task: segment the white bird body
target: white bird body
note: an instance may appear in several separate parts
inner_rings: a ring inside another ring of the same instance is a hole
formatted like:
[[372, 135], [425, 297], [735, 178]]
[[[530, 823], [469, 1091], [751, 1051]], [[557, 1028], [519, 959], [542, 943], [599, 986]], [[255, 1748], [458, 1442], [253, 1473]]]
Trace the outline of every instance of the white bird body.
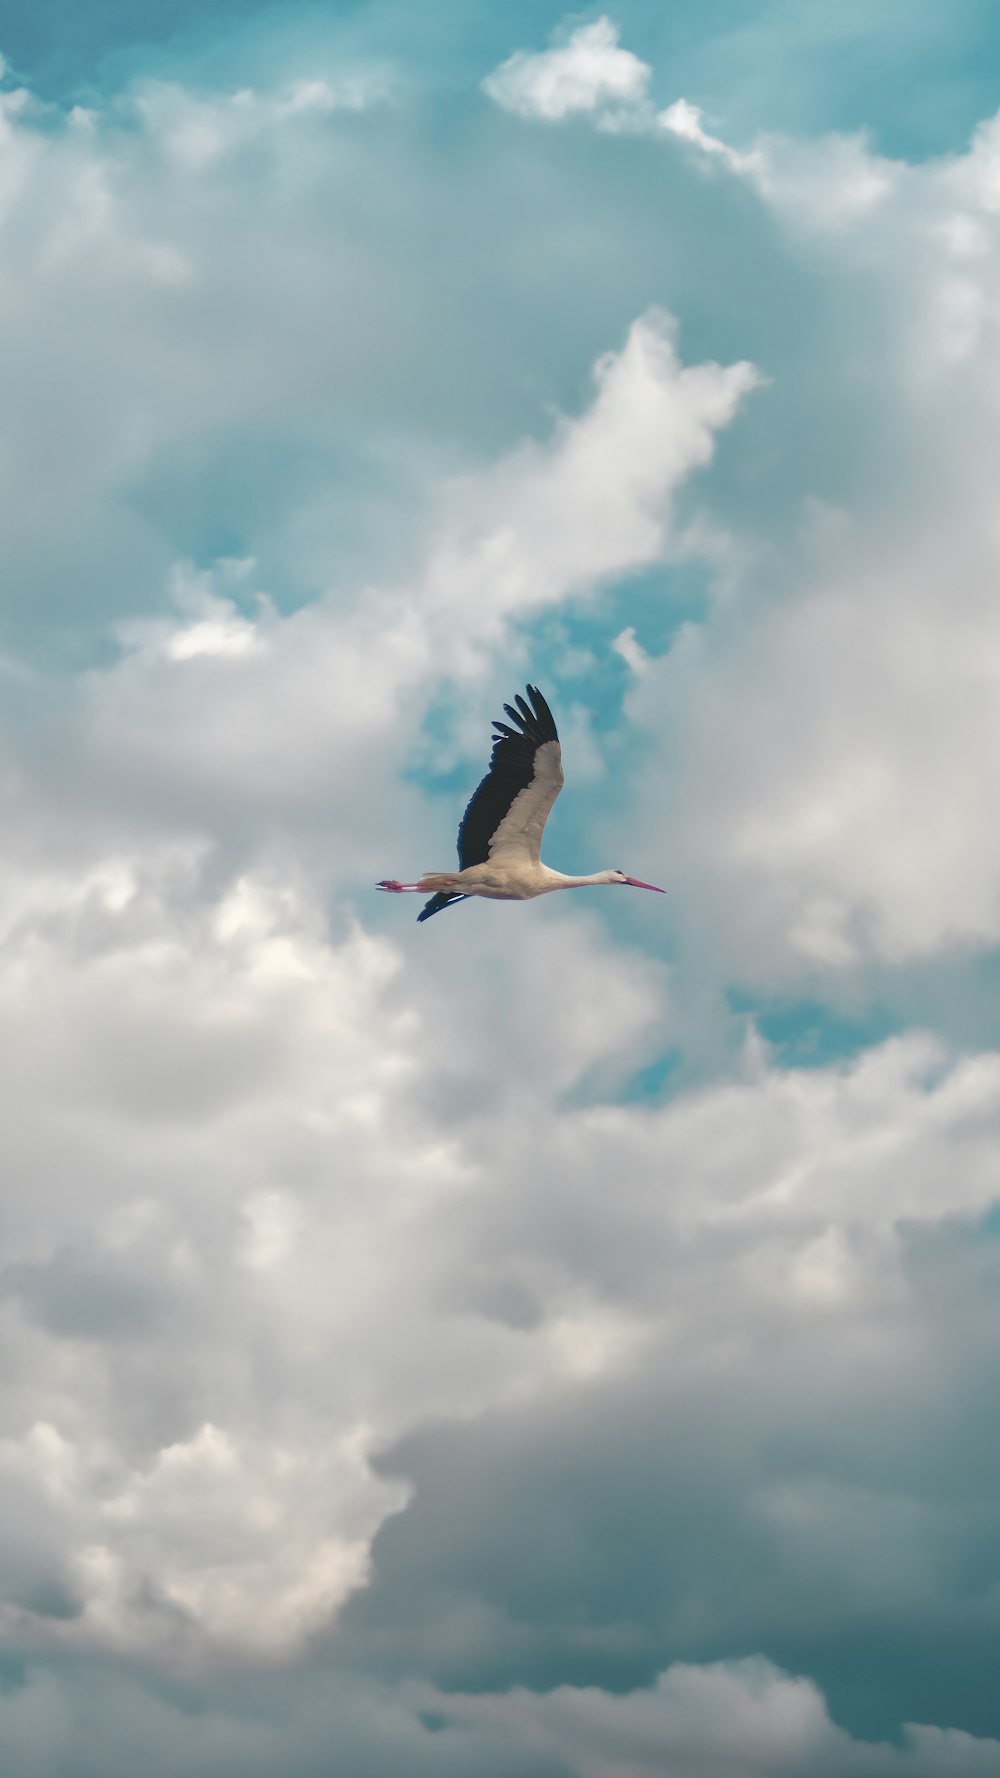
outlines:
[[497, 721], [490, 769], [469, 802], [458, 833], [459, 868], [458, 872], [428, 872], [412, 885], [385, 878], [376, 886], [386, 893], [427, 892], [432, 896], [417, 919], [422, 921], [468, 895], [501, 900], [527, 900], [561, 889], [616, 884], [663, 891], [614, 869], [586, 876], [567, 876], [541, 863], [540, 850], [545, 823], [564, 782], [559, 739], [552, 714], [541, 692], [530, 684], [527, 689], [530, 706], [519, 696], [503, 708], [517, 729]]
[[581, 877], [567, 876], [543, 864], [518, 857], [501, 856], [487, 864], [472, 866], [454, 873], [425, 873], [415, 887], [422, 891], [454, 894], [477, 895], [485, 898], [503, 900], [527, 900], [561, 889], [607, 884], [620, 881], [620, 875], [612, 870]]

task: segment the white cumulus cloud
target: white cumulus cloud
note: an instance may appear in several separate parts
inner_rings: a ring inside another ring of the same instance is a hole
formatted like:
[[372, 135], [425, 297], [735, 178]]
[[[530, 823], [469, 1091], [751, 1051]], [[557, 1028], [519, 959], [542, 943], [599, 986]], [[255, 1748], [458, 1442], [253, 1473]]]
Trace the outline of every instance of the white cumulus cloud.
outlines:
[[596, 113], [608, 107], [639, 107], [645, 104], [651, 69], [636, 56], [620, 46], [618, 28], [604, 15], [591, 24], [580, 26], [554, 47], [542, 52], [517, 51], [482, 82], [485, 92], [504, 108], [524, 116], [558, 120], [577, 113]]

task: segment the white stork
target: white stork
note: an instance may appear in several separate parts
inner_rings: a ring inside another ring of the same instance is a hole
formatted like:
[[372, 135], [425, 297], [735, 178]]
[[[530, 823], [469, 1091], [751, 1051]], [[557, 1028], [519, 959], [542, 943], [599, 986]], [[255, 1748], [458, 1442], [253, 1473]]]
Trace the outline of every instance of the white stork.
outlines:
[[490, 768], [468, 804], [458, 834], [459, 871], [426, 873], [416, 884], [384, 879], [376, 887], [388, 893], [433, 892], [417, 919], [421, 922], [456, 902], [476, 895], [494, 899], [521, 901], [557, 890], [596, 885], [623, 885], [664, 892], [615, 868], [587, 876], [567, 876], [541, 863], [540, 850], [544, 824], [564, 782], [559, 741], [552, 713], [540, 691], [529, 684], [526, 688], [530, 705], [516, 695], [516, 707], [503, 706], [515, 729], [496, 719]]

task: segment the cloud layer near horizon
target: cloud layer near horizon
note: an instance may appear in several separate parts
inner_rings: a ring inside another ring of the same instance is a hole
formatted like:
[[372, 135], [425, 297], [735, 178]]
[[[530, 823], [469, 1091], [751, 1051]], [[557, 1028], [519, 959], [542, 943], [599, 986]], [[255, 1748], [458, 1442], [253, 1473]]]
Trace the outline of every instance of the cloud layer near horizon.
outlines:
[[[484, 82], [465, 206], [523, 162], [560, 185], [565, 239], [587, 230], [601, 154], [642, 186], [644, 228], [656, 222], [661, 164], [704, 220], [706, 268], [734, 215], [805, 309], [788, 344], [762, 323], [750, 273], [703, 350], [677, 296], [645, 271], [615, 295], [598, 348], [575, 333], [568, 393], [499, 394], [514, 365], [545, 362], [549, 333], [518, 217], [487, 246], [454, 340], [434, 328], [426, 248], [385, 194], [409, 154], [428, 227], [434, 169], [392, 72], [329, 70], [225, 95], [145, 80], [102, 108], [58, 114], [7, 83], [2, 118], [4, 579], [15, 589], [2, 658], [6, 866], [0, 896], [0, 1100], [3, 1116], [0, 1635], [20, 1678], [0, 1703], [0, 1734], [25, 1778], [149, 1772], [467, 1772], [584, 1778], [680, 1771], [694, 1778], [937, 1778], [1000, 1771], [992, 1675], [1000, 1593], [995, 1444], [1000, 1035], [967, 983], [998, 942], [996, 531], [988, 470], [998, 435], [995, 123], [965, 151], [918, 167], [885, 160], [858, 138], [729, 146], [680, 95], [657, 109], [654, 74], [605, 19], [511, 54]], [[442, 863], [483, 752], [487, 716], [525, 675], [553, 689], [570, 783], [551, 843], [613, 856], [670, 888], [667, 897], [462, 909], [423, 930], [369, 894], [374, 876]], [[773, 1003], [881, 1022], [843, 1055], [790, 1056], [758, 1030]], [[512, 264], [524, 306], [476, 389], [493, 418], [467, 415], [453, 387]], [[368, 511], [345, 540], [325, 509], [328, 497]], [[197, 471], [228, 514], [217, 534], [199, 506]], [[551, 169], [574, 129], [587, 176]], [[362, 217], [351, 183], [370, 169], [377, 204]], [[827, 429], [830, 464], [798, 442]]]

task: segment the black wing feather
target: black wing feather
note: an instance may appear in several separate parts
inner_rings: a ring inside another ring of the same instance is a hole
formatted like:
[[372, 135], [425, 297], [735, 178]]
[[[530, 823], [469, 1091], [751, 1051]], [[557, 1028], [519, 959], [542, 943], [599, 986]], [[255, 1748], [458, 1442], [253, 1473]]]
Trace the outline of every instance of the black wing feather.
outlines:
[[489, 770], [470, 800], [459, 829], [458, 854], [460, 868], [465, 869], [488, 861], [490, 840], [518, 794], [532, 782], [536, 749], [545, 743], [559, 739], [553, 716], [545, 699], [536, 687], [527, 685], [530, 706], [518, 695], [515, 699], [517, 709], [505, 704], [503, 709], [517, 728], [511, 728], [497, 719], [494, 723], [494, 743]]
[[470, 898], [464, 894], [438, 892], [426, 902], [421, 912], [417, 917], [418, 923], [422, 922], [452, 904]]

